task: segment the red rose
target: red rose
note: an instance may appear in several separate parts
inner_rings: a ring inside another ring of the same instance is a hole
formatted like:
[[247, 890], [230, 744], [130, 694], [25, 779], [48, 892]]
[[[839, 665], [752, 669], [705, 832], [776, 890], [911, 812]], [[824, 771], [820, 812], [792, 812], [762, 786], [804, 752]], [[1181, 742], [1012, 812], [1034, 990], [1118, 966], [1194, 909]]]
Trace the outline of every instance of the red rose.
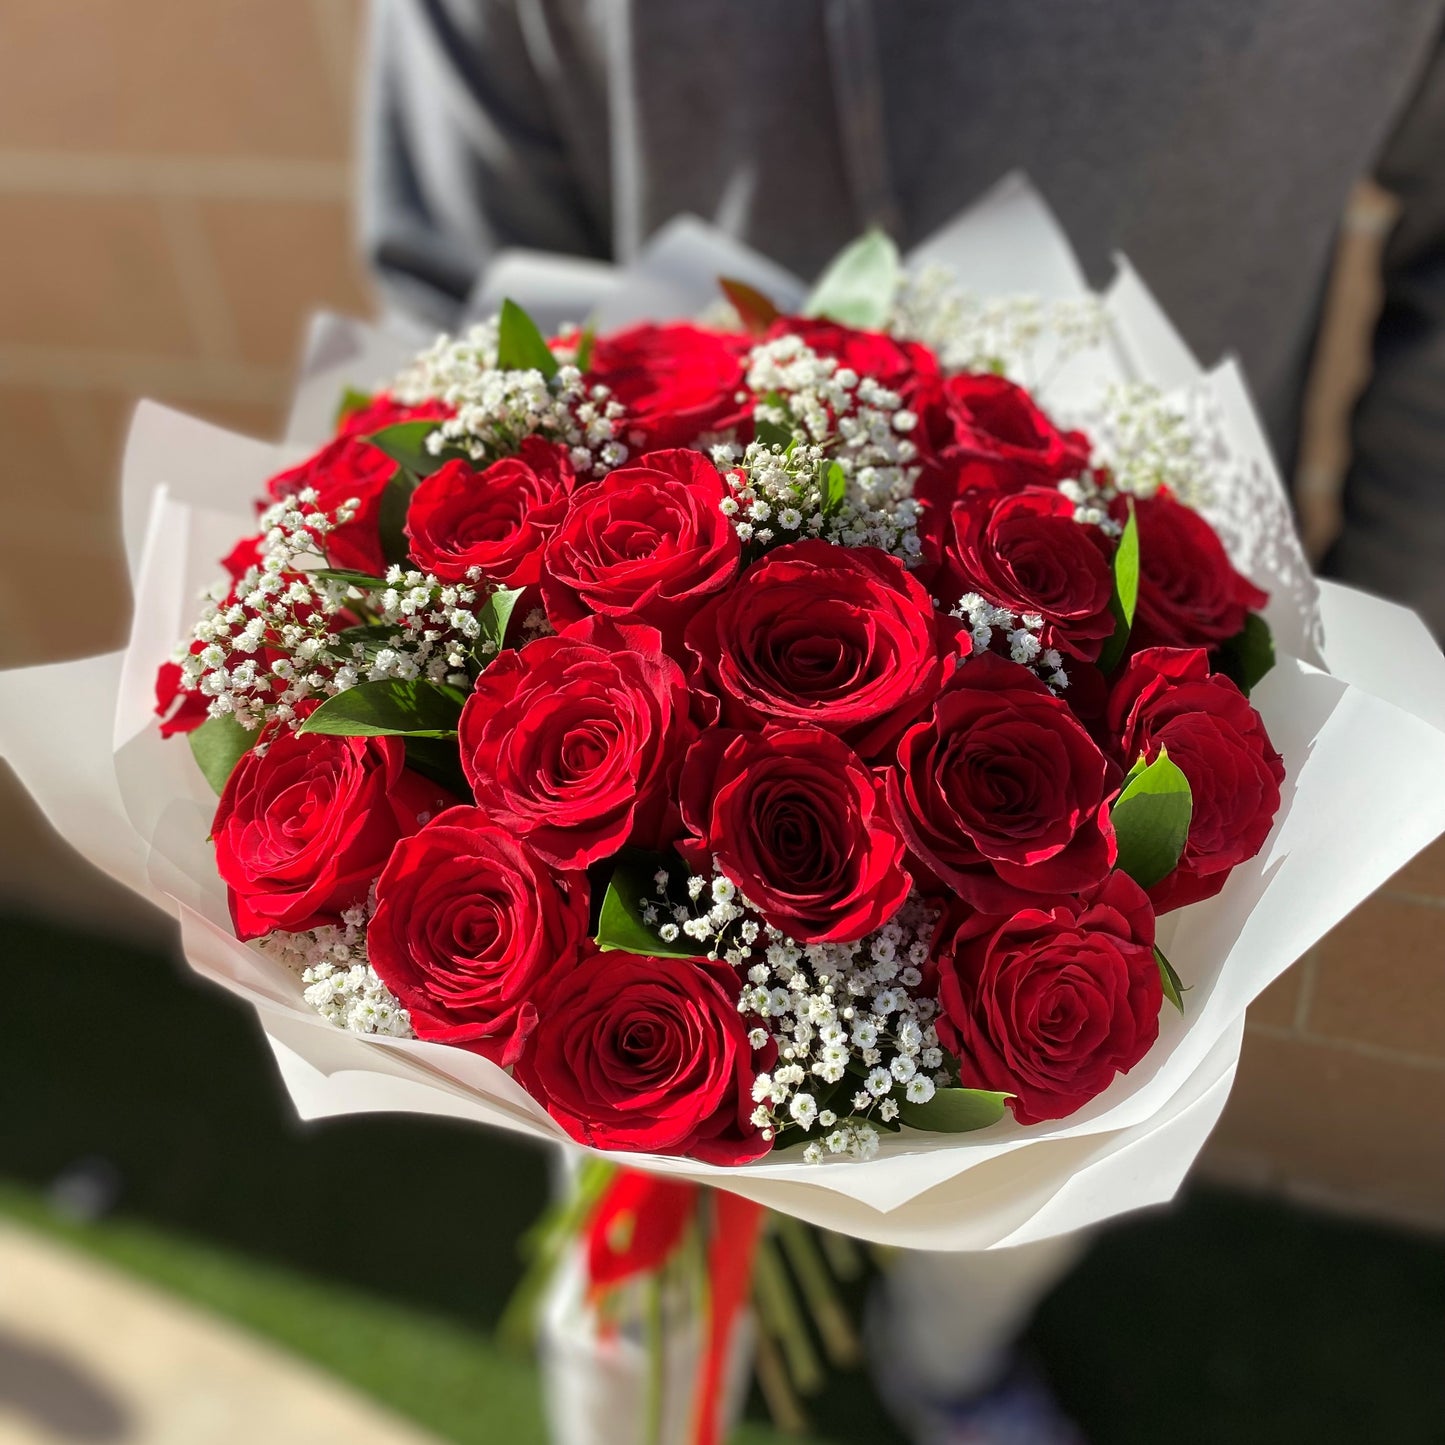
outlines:
[[684, 751], [695, 735], [683, 671], [662, 652], [660, 636], [654, 628], [593, 618], [498, 656], [479, 676], [458, 725], [462, 764], [478, 803], [497, 824], [525, 840], [552, 866], [575, 871], [617, 852], [626, 843], [655, 848], [669, 843], [677, 831], [674, 784]]
[[529, 436], [516, 454], [478, 471], [463, 460], [450, 461], [420, 483], [409, 502], [406, 528], [410, 541], [410, 555], [419, 567], [446, 582], [464, 582], [475, 567], [482, 580], [506, 587], [527, 587], [541, 579], [541, 548], [564, 513], [574, 479], [565, 448]]
[[406, 766], [400, 737], [340, 737], [282, 732], [271, 739], [264, 752], [249, 750], [235, 767], [223, 791], [212, 828], [218, 871], [228, 887], [236, 935], [244, 941], [278, 930], [294, 932], [339, 922], [342, 911], [364, 901], [398, 839], [416, 831], [431, 816], [454, 801]]
[[627, 443], [636, 450], [688, 446], [704, 433], [722, 431], [740, 424], [748, 407], [736, 400], [744, 378], [743, 354], [746, 341], [681, 323], [665, 325], [644, 324], [595, 340], [587, 380], [609, 386], [614, 398], [628, 408], [624, 423]]
[[1135, 509], [1139, 540], [1140, 577], [1137, 603], [1130, 644], [1137, 649], [1155, 646], [1212, 648], [1240, 633], [1250, 612], [1264, 608], [1269, 596], [1234, 569], [1216, 533], [1204, 518], [1163, 490], [1150, 498], [1136, 500]]
[[453, 415], [453, 410], [447, 403], [435, 399], [412, 405], [400, 402], [386, 392], [380, 392], [364, 405], [342, 414], [336, 429], [337, 436], [364, 437], [405, 422], [425, 420], [443, 420]]
[[1107, 725], [1120, 742], [1121, 756], [1127, 764], [1142, 756], [1151, 759], [1163, 748], [1189, 781], [1194, 804], [1186, 843], [1177, 869], [1149, 891], [1157, 911], [1162, 913], [1219, 893], [1233, 867], [1255, 856], [1263, 846], [1279, 807], [1285, 770], [1259, 715], [1229, 678], [1210, 671], [1205, 651], [1153, 648], [1132, 656], [1110, 695]]
[[1089, 465], [1089, 440], [1080, 432], [1059, 430], [1023, 387], [994, 374], [961, 374], [948, 377], [924, 419], [933, 450], [961, 464], [978, 464], [972, 476], [1002, 490], [1051, 484], [1079, 475]]
[[1056, 490], [1032, 487], [1011, 495], [974, 491], [953, 505], [943, 543], [941, 587], [948, 601], [971, 592], [1018, 615], [1034, 613], [1042, 617], [1041, 645], [1089, 662], [1096, 660], [1115, 626], [1110, 607], [1114, 586], [1111, 564], [1112, 546], [1099, 527], [1074, 521], [1074, 505]]
[[746, 1024], [737, 1010], [741, 982], [729, 964], [704, 960], [641, 957], [621, 952], [595, 953], [574, 968], [554, 972], [551, 985], [538, 1002], [539, 1019], [515, 1066], [515, 1076], [572, 1138], [597, 1148], [689, 1156], [708, 1163], [737, 1165], [762, 1156], [771, 1146], [750, 1122], [752, 1082], [757, 1070], [771, 1067], [772, 1051], [761, 1053], [755, 1070]]
[[180, 663], [169, 661], [160, 665], [157, 672], [154, 691], [155, 699], [154, 713], [160, 721], [160, 733], [163, 738], [193, 731], [208, 719], [208, 700], [200, 692], [182, 689], [183, 673]]
[[896, 821], [911, 849], [936, 878], [973, 907], [1002, 914], [1036, 896], [1080, 891], [1101, 880], [1114, 864], [1117, 850], [1105, 802], [1119, 775], [1065, 703], [1025, 668], [985, 652], [962, 665], [941, 691], [929, 716], [904, 734], [887, 781], [889, 803]]
[[270, 479], [267, 492], [276, 500], [288, 499], [307, 487], [317, 491], [316, 510], [330, 513], [352, 498], [359, 503], [353, 520], [334, 528], [325, 538], [326, 559], [335, 567], [353, 569], [378, 577], [387, 569], [380, 536], [381, 497], [398, 466], [380, 450], [356, 438], [341, 435], [303, 463]]
[[556, 874], [527, 846], [475, 808], [455, 806], [395, 845], [377, 884], [377, 908], [367, 928], [367, 946], [372, 967], [409, 1012], [415, 1033], [423, 1039], [468, 1044], [496, 1062], [510, 1063], [537, 1019], [534, 996], [551, 971], [575, 966], [588, 937], [588, 892], [585, 874]]
[[844, 548], [814, 538], [778, 547], [743, 573], [737, 584], [710, 601], [688, 626], [685, 643], [694, 656], [701, 685], [721, 699], [723, 722], [737, 728], [757, 728], [768, 722], [811, 722], [841, 737], [868, 759], [888, 749], [941, 685], [956, 626], [936, 613], [925, 591], [898, 560], [872, 548]]
[[1162, 989], [1153, 950], [1155, 918], [1146, 895], [1129, 876], [1116, 871], [1086, 896], [1045, 902], [1002, 919], [952, 908], [941, 922], [932, 945], [941, 1005], [936, 1027], [942, 1044], [958, 1058], [962, 1085], [1011, 1093], [1010, 1108], [1022, 1125], [1070, 1115], [1140, 1061], [1157, 1038]]
[[796, 336], [818, 355], [837, 359], [841, 365], [899, 393], [906, 406], [920, 388], [937, 389], [943, 384], [939, 364], [933, 352], [918, 342], [898, 340], [884, 333], [859, 330], [827, 319], [791, 317], [780, 317], [767, 331], [767, 340]]
[[769, 726], [759, 733], [706, 732], [688, 753], [681, 778], [682, 819], [693, 835], [678, 847], [695, 871], [709, 874], [713, 859], [770, 924], [801, 943], [855, 941], [885, 923], [905, 900], [911, 883], [903, 868], [903, 844], [888, 815], [881, 785], [854, 752], [832, 735], [812, 726]]
[[647, 622], [673, 637], [709, 596], [730, 582], [740, 566], [741, 544], [719, 505], [730, 494], [716, 468], [699, 453], [679, 449], [652, 453], [576, 490], [568, 513], [546, 546], [542, 587], [548, 617], [559, 628], [591, 612]]

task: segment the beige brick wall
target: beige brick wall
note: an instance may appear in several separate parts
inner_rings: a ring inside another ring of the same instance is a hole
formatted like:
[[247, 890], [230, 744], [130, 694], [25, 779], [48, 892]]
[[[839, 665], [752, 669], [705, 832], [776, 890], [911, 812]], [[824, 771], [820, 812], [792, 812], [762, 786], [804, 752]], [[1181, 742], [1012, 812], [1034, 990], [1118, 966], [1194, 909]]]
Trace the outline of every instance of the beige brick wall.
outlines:
[[[258, 435], [276, 428], [304, 315], [318, 305], [364, 313], [369, 297], [348, 244], [353, 77], [362, 0], [5, 0], [0, 15], [0, 428], [5, 444], [4, 523], [0, 533], [0, 666], [75, 655], [120, 643], [126, 630], [114, 491], [119, 444], [132, 399], [144, 393]], [[1253, 1010], [1237, 1087], [1206, 1167], [1234, 1179], [1445, 1226], [1445, 896], [1445, 847], [1437, 846], [1336, 931]], [[50, 837], [13, 781], [0, 770], [0, 892], [75, 917], [143, 927], [141, 915]], [[1327, 501], [1341, 471], [1342, 412], [1359, 377], [1379, 227], [1351, 226], [1335, 290], [1340, 328], [1326, 347], [1332, 366], [1313, 391], [1311, 495]], [[56, 597], [44, 585], [54, 552], [34, 544], [37, 534], [59, 538], [88, 580]], [[1328, 509], [1311, 530], [1328, 535]]]

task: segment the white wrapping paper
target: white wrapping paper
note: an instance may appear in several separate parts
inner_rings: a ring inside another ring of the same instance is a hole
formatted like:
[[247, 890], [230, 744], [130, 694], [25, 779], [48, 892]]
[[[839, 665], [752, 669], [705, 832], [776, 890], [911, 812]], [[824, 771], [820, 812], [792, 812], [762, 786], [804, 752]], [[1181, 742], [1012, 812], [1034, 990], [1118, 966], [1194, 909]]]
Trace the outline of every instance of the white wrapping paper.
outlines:
[[[816, 1223], [883, 1243], [940, 1249], [986, 1249], [1045, 1239], [1172, 1196], [1221, 1112], [1237, 1065], [1246, 1006], [1326, 931], [1445, 828], [1445, 661], [1413, 613], [1310, 577], [1290, 525], [1286, 498], [1233, 362], [1204, 374], [1137, 276], [1123, 263], [1106, 299], [1110, 338], [1063, 369], [1044, 397], [1064, 406], [1116, 380], [1146, 379], [1182, 393], [1198, 388], [1218, 405], [1238, 486], [1210, 512], [1239, 566], [1267, 590], [1280, 662], [1253, 695], [1288, 769], [1281, 814], [1260, 856], [1236, 870], [1221, 895], [1164, 918], [1160, 940], [1187, 987], [1185, 1016], [1165, 1008], [1157, 1047], [1129, 1074], [1071, 1118], [1025, 1129], [1009, 1119], [975, 1135], [886, 1135], [877, 1159], [804, 1165], [794, 1151], [735, 1170], [633, 1154], [619, 1161], [720, 1186]], [[161, 740], [150, 715], [154, 671], [190, 627], [197, 592], [214, 579], [217, 560], [248, 527], [266, 478], [322, 439], [341, 386], [375, 387], [403, 362], [416, 340], [328, 317], [316, 322], [286, 444], [267, 447], [147, 403], [137, 411], [124, 466], [126, 534], [137, 606], [126, 652], [0, 676], [0, 748], [57, 828], [95, 864], [178, 917], [191, 966], [256, 1005], [297, 1112], [308, 1118], [363, 1111], [431, 1112], [561, 1141], [561, 1131], [502, 1069], [468, 1052], [420, 1041], [367, 1038], [339, 1031], [305, 1006], [294, 974], [233, 937], [206, 836], [214, 801], [183, 742]], [[566, 277], [567, 305], [596, 302], [603, 324], [692, 314], [713, 299], [718, 271], [747, 278], [790, 304], [802, 293], [796, 279], [690, 218], [670, 226], [630, 269], [582, 268]], [[1026, 182], [1013, 177], [908, 258], [949, 264], [981, 290], [1082, 296], [1085, 282], [1058, 226]], [[505, 265], [545, 291], [547, 269], [513, 256]]]

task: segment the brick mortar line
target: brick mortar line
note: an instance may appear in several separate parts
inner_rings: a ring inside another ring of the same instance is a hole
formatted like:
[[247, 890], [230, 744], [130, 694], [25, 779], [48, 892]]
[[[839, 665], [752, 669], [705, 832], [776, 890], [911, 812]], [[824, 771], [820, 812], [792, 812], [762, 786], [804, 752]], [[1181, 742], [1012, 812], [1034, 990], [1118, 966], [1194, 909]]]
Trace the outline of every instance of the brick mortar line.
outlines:
[[0, 194], [35, 194], [91, 197], [182, 196], [204, 199], [302, 200], [346, 201], [354, 189], [354, 169], [349, 161], [274, 159], [255, 157], [174, 157], [130, 154], [0, 151]]
[[193, 400], [273, 403], [285, 398], [292, 384], [292, 370], [239, 361], [162, 356], [19, 344], [0, 344], [0, 384], [47, 387], [59, 390], [101, 390], [131, 395], [156, 393]]
[[1303, 1043], [1328, 1050], [1349, 1053], [1378, 1062], [1388, 1063], [1431, 1072], [1445, 1072], [1445, 1058], [1393, 1049], [1364, 1041], [1325, 1035], [1298, 1032], [1292, 1027], [1275, 1025], [1262, 1022], [1247, 1022], [1247, 1031], [1262, 1037], [1283, 1041]]

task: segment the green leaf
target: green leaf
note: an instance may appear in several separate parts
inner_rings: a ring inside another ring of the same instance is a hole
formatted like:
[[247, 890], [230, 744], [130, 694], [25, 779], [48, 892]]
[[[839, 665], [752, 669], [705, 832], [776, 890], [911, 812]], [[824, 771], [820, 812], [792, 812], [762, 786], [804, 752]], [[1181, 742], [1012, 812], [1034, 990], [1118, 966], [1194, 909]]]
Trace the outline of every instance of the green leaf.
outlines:
[[339, 428], [348, 417], [367, 408], [375, 399], [373, 395], [348, 386], [343, 391], [334, 416], [334, 425]]
[[1146, 889], [1161, 881], [1178, 865], [1188, 834], [1192, 811], [1192, 794], [1187, 778], [1171, 760], [1162, 746], [1154, 760], [1146, 763], [1142, 756], [1127, 776], [1124, 787], [1110, 810], [1118, 845], [1117, 867]]
[[500, 314], [498, 341], [498, 368], [506, 370], [536, 370], [549, 380], [559, 370], [559, 363], [536, 324], [522, 308], [509, 299], [504, 299]]
[[384, 579], [351, 569], [319, 568], [306, 574], [316, 580], [333, 582], [363, 591], [384, 589], [388, 585]]
[[580, 330], [575, 353], [574, 363], [578, 370], [585, 374], [590, 368], [596, 340], [596, 327], [590, 324]]
[[1216, 669], [1232, 679], [1247, 696], [1273, 667], [1276, 659], [1271, 631], [1261, 615], [1250, 613], [1242, 631], [1218, 647], [1213, 659]]
[[[505, 636], [517, 601], [522, 597], [524, 589], [499, 588], [489, 595], [477, 615], [481, 630], [473, 649], [475, 655], [482, 661], [488, 660], [505, 647]], [[486, 643], [494, 644], [490, 651], [483, 649]]]
[[824, 489], [823, 510], [825, 514], [832, 515], [842, 504], [846, 496], [846, 476], [838, 461], [830, 461], [824, 473]]
[[438, 454], [431, 452], [426, 445], [427, 439], [441, 424], [434, 419], [401, 422], [368, 435], [365, 440], [389, 457], [416, 478], [428, 477], [448, 461], [462, 454], [454, 449]]
[[829, 319], [854, 327], [873, 330], [881, 329], [886, 322], [901, 275], [899, 255], [895, 243], [880, 230], [874, 229], [846, 248], [833, 260], [817, 283], [804, 308], [804, 315]]
[[1002, 1118], [1009, 1095], [1005, 1093], [965, 1088], [940, 1088], [925, 1104], [900, 1103], [899, 1119], [911, 1128], [946, 1133], [969, 1132], [988, 1127]]
[[775, 304], [764, 294], [747, 283], [732, 277], [719, 277], [719, 286], [737, 311], [747, 331], [755, 336], [764, 333], [781, 314]]
[[378, 514], [378, 530], [383, 556], [389, 564], [407, 566], [409, 562], [409, 541], [405, 529], [410, 501], [419, 484], [418, 477], [400, 464], [382, 492]]
[[1126, 650], [1136, 609], [1139, 580], [1139, 540], [1133, 499], [1129, 503], [1129, 514], [1113, 558], [1114, 592], [1110, 605], [1116, 628], [1102, 650], [1098, 664], [1101, 671], [1107, 675], [1117, 666]]
[[403, 635], [391, 627], [363, 624], [343, 629], [337, 636], [337, 641], [347, 648], [357, 645], [362, 646], [364, 659], [369, 665], [384, 648], [394, 647]]
[[422, 680], [389, 679], [363, 682], [328, 699], [302, 722], [300, 733], [345, 736], [410, 735], [432, 738], [453, 738], [462, 709], [462, 694]]
[[1182, 1014], [1184, 1010], [1182, 995], [1185, 991], [1177, 974], [1170, 962], [1161, 949], [1156, 944], [1153, 949], [1160, 976], [1161, 984], [1165, 998]]
[[445, 789], [459, 800], [470, 802], [473, 795], [463, 770], [457, 744], [453, 738], [438, 738], [412, 733], [403, 738], [407, 766]]
[[[787, 448], [795, 441], [795, 434], [788, 424], [754, 417], [754, 434], [757, 441], [771, 448]], [[780, 394], [774, 391], [767, 394], [761, 403], [766, 407], [778, 409], [787, 415], [787, 408]]]
[[246, 729], [233, 715], [223, 715], [209, 718], [186, 735], [194, 758], [213, 791], [220, 796], [236, 764], [257, 740], [258, 731]]
[[642, 906], [645, 901], [666, 906], [655, 892], [654, 875], [666, 861], [660, 857], [622, 858], [615, 868], [604, 895], [595, 940], [603, 951], [618, 950], [649, 956], [677, 958], [701, 957], [705, 953], [684, 934], [670, 944], [663, 941], [652, 926], [642, 920]]

